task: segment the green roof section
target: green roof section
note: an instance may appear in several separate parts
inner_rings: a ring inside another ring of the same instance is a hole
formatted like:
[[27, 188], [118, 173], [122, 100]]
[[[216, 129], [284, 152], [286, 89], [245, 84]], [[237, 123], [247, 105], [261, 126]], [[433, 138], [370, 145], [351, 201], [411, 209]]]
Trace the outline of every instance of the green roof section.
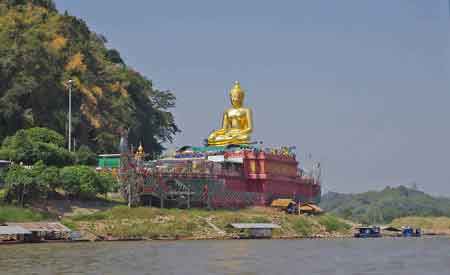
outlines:
[[102, 168], [103, 169], [108, 169], [120, 168], [120, 154], [111, 154], [107, 155], [99, 155], [97, 159], [98, 161], [98, 167]]

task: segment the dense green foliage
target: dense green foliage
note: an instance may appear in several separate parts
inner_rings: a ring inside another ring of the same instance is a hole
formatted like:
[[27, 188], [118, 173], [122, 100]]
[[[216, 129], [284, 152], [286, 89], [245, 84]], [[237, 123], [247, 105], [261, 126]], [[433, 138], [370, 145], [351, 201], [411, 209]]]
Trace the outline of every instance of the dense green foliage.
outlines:
[[444, 198], [437, 198], [420, 191], [402, 186], [395, 188], [388, 187], [381, 191], [372, 191], [359, 194], [350, 194], [328, 193], [322, 197], [321, 207], [325, 210], [335, 214], [343, 218], [353, 220], [362, 223], [367, 224], [388, 223], [397, 218], [411, 216], [446, 216], [450, 217], [450, 199]]
[[64, 145], [64, 137], [54, 131], [44, 128], [32, 128], [24, 130], [18, 130], [14, 136], [5, 138], [5, 139], [0, 150], [0, 159], [12, 160], [17, 163], [23, 163], [27, 165], [31, 165], [41, 160], [46, 165], [64, 166], [74, 164], [76, 156], [63, 147]]
[[27, 168], [23, 166], [19, 165], [13, 165], [9, 170], [5, 178], [5, 183], [8, 190], [9, 200], [15, 199], [20, 205], [24, 205], [25, 202], [32, 199], [36, 199], [41, 197], [45, 197], [49, 189], [49, 183], [47, 182], [47, 178], [44, 178], [44, 173], [46, 169], [45, 165], [41, 162], [37, 162], [32, 168]]
[[55, 5], [52, 0], [6, 0], [4, 1], [8, 7], [12, 7], [26, 5], [24, 4], [30, 3], [36, 6], [44, 7], [45, 8], [52, 11], [56, 11], [56, 9]]
[[84, 145], [82, 145], [75, 153], [75, 160], [76, 164], [83, 165], [96, 165], [97, 163], [97, 155], [90, 150], [90, 148]]
[[66, 193], [76, 198], [80, 198], [89, 199], [95, 198], [96, 194], [105, 194], [112, 191], [116, 188], [117, 184], [117, 180], [113, 178], [110, 174], [102, 173], [97, 173], [90, 167], [80, 165], [82, 166], [71, 166], [65, 167], [60, 170], [59, 177], [60, 182], [63, 189]]
[[117, 179], [110, 173], [106, 172], [96, 173], [97, 181], [98, 179], [98, 184], [96, 189], [97, 193], [102, 194], [106, 194], [109, 192], [117, 192], [119, 188], [119, 183]]
[[41, 161], [30, 167], [18, 165], [13, 165], [6, 174], [5, 179], [5, 185], [7, 192], [5, 199], [10, 203], [14, 201], [21, 205], [36, 199], [47, 199], [49, 194], [56, 191], [57, 188], [62, 190], [67, 194], [74, 198], [89, 199], [95, 198], [97, 194], [105, 194], [117, 189], [118, 183], [116, 179], [110, 174], [104, 173], [98, 173], [90, 167], [86, 166], [67, 166], [61, 169], [54, 166], [45, 166]]
[[[4, 178], [6, 174], [6, 170], [2, 169], [0, 169], [0, 188], [3, 186], [4, 182]], [[1, 201], [1, 196], [0, 199]]]
[[65, 147], [64, 137], [56, 132], [46, 128], [30, 128], [17, 131], [15, 135], [5, 138], [1, 148], [0, 146], [0, 159], [10, 160], [18, 163], [22, 163], [26, 165], [31, 165], [41, 160], [46, 165], [51, 165], [60, 167], [73, 164], [84, 165], [96, 165], [96, 156], [87, 146], [83, 145], [78, 148], [76, 152], [70, 153]]
[[[173, 117], [168, 109], [174, 106], [175, 98], [171, 92], [156, 90], [150, 81], [127, 66], [116, 50], [105, 48], [106, 39], [102, 36], [92, 32], [82, 20], [67, 14], [59, 15], [52, 0], [0, 0], [0, 140], [15, 133], [19, 129], [34, 127], [45, 127], [50, 128], [61, 134], [66, 133], [68, 92], [66, 84], [69, 79], [73, 80], [72, 102], [73, 106], [73, 134], [78, 144], [84, 144], [94, 149], [96, 153], [117, 151], [118, 139], [118, 128], [130, 128], [130, 142], [136, 144], [141, 140], [147, 152], [158, 154], [163, 149], [160, 143], [172, 140], [173, 136], [178, 130]], [[57, 150], [43, 145], [45, 150]]]
[[76, 197], [89, 197], [94, 196], [97, 192], [98, 188], [98, 183], [95, 171], [90, 168], [86, 166], [71, 166], [62, 168], [60, 174], [60, 179], [63, 187], [66, 192]]

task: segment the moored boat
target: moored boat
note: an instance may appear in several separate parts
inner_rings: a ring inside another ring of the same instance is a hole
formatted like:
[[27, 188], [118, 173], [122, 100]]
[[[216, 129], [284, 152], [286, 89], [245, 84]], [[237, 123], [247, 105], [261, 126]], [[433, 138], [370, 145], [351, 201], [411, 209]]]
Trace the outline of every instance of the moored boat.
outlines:
[[422, 232], [420, 228], [418, 228], [414, 229], [410, 227], [406, 227], [402, 229], [402, 237], [420, 237], [422, 236]]
[[359, 232], [355, 233], [354, 237], [359, 238], [377, 238], [382, 237], [381, 231], [380, 227], [376, 226], [372, 226], [368, 227], [361, 227], [357, 228]]

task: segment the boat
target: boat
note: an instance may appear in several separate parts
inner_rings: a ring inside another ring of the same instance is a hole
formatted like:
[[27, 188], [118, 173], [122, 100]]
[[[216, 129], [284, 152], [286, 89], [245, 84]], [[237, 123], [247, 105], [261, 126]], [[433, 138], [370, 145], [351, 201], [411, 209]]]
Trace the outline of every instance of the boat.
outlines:
[[380, 227], [376, 226], [372, 226], [368, 227], [361, 227], [357, 228], [359, 232], [355, 233], [354, 237], [359, 238], [377, 238], [382, 237], [381, 231]]
[[410, 227], [406, 227], [402, 229], [402, 233], [401, 236], [404, 237], [421, 237], [422, 235], [421, 229], [419, 228], [414, 229]]
[[400, 228], [392, 226], [388, 226], [381, 229], [389, 236], [394, 237], [421, 237], [422, 235], [422, 230], [419, 228], [413, 228], [409, 226], [404, 226]]

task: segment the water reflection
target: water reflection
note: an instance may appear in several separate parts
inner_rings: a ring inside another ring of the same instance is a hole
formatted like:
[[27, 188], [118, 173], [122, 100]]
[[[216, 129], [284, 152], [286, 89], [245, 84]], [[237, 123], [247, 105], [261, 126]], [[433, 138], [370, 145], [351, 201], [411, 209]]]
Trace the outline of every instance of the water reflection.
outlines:
[[257, 273], [250, 271], [246, 270], [254, 264], [256, 259], [252, 258], [249, 253], [249, 245], [252, 243], [248, 241], [234, 240], [236, 241], [230, 241], [226, 243], [218, 242], [211, 245], [210, 250], [211, 254], [209, 254], [208, 261], [208, 271], [213, 274], [216, 272], [222, 272], [226, 274], [241, 274], [252, 275]]

